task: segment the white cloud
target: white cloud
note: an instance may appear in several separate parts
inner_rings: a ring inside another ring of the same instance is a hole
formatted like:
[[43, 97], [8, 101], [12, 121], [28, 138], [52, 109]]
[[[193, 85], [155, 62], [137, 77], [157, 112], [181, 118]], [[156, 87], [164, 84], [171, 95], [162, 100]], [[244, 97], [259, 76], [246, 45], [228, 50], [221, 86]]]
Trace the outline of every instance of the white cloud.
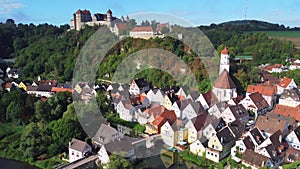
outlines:
[[25, 5], [16, 0], [0, 0], [0, 14], [9, 14], [15, 9], [17, 9], [25, 7]]

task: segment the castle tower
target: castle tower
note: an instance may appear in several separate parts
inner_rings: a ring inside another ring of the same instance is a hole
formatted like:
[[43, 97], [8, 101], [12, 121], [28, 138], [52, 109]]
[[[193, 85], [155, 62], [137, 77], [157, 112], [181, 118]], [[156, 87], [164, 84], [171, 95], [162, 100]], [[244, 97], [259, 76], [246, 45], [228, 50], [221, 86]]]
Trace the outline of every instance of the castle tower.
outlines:
[[112, 21], [112, 11], [109, 9], [108, 8], [107, 15], [107, 21], [110, 22]]
[[230, 66], [230, 59], [229, 61], [230, 57], [229, 52], [226, 46], [222, 51], [221, 54], [220, 62], [219, 75], [223, 72], [224, 69], [228, 71], [226, 72], [229, 72]]

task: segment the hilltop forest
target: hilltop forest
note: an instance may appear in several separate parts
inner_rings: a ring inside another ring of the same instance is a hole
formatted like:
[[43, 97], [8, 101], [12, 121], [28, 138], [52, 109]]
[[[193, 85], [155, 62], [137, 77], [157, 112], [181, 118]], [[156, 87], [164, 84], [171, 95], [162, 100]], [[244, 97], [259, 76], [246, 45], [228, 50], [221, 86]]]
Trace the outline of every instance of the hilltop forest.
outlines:
[[[11, 66], [22, 69], [22, 78], [34, 80], [39, 75], [44, 79], [56, 79], [62, 82], [71, 80], [76, 59], [85, 43], [99, 27], [88, 27], [78, 32], [73, 30], [68, 31], [69, 25], [63, 25], [59, 27], [46, 24], [37, 25], [29, 24], [20, 24], [16, 25], [10, 18], [6, 23], [0, 23], [0, 57], [4, 59], [9, 58], [15, 58], [15, 63]], [[283, 63], [287, 57], [300, 56], [300, 53], [290, 41], [281, 41], [277, 39], [269, 39], [265, 33], [244, 33], [238, 30], [230, 30], [218, 28], [217, 30], [213, 25], [209, 27], [200, 27], [216, 48], [218, 53], [226, 46], [230, 48], [229, 49], [231, 56], [240, 55], [253, 55], [254, 60], [242, 66], [245, 70], [247, 69], [252, 70], [251, 66], [256, 66], [263, 63]], [[141, 49], [152, 47], [164, 49], [169, 51], [175, 54], [183, 60], [192, 68], [197, 80], [200, 84], [200, 91], [207, 91], [210, 87], [207, 77], [207, 73], [199, 60], [195, 59], [195, 55], [188, 53], [182, 43], [172, 38], [167, 37], [163, 39], [158, 38], [147, 40], [127, 38], [114, 48], [114, 51], [108, 54], [106, 63], [99, 67], [98, 76], [101, 79], [106, 73], [113, 74], [114, 70], [121, 61], [127, 56]], [[140, 75], [145, 77], [159, 87], [169, 86], [175, 84], [174, 80], [166, 74], [164, 78], [159, 78], [162, 72], [158, 71], [149, 71]], [[236, 73], [236, 68], [233, 64], [232, 74]], [[125, 50], [121, 52], [120, 48], [125, 46]], [[115, 36], [112, 34], [106, 36]]]

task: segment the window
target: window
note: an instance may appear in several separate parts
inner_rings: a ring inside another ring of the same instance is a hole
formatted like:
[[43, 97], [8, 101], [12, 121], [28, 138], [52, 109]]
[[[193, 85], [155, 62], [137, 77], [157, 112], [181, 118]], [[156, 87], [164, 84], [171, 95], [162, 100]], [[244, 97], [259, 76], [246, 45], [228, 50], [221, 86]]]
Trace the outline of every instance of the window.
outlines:
[[214, 145], [212, 145], [212, 148], [214, 148]]
[[207, 152], [208, 156], [210, 153], [211, 152]]
[[215, 157], [217, 157], [217, 154], [215, 154]]

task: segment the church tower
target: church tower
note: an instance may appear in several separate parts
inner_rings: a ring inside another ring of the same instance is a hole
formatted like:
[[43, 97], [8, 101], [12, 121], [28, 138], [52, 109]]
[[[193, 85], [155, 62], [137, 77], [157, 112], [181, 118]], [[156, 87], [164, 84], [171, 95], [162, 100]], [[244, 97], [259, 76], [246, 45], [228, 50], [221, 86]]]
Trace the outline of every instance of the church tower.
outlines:
[[230, 57], [229, 52], [226, 46], [222, 51], [221, 54], [220, 63], [219, 76], [223, 71], [224, 69], [228, 71], [226, 72], [229, 72], [230, 66], [230, 59], [229, 61]]
[[107, 15], [107, 21], [111, 22], [112, 20], [112, 11], [109, 9], [108, 8]]

